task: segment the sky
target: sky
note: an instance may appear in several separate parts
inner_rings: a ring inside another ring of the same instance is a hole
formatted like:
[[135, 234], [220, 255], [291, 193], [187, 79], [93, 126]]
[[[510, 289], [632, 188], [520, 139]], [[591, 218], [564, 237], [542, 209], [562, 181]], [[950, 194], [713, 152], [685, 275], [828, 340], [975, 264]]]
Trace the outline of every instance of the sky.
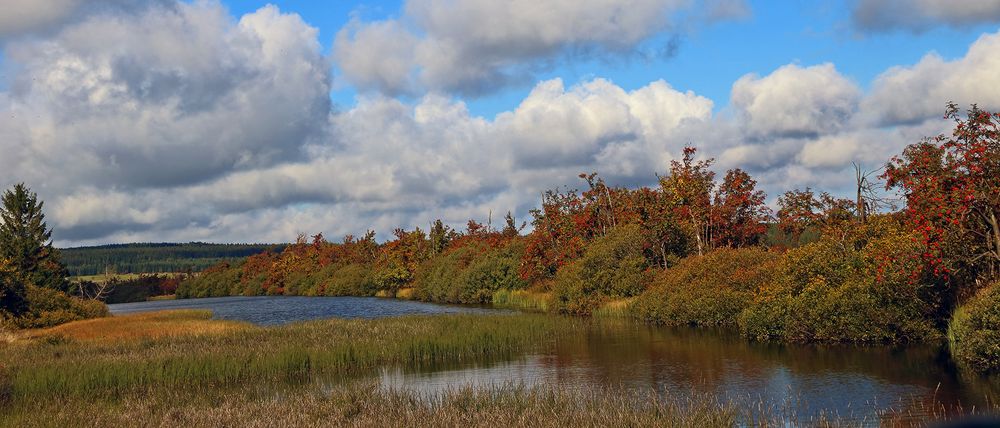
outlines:
[[598, 172], [613, 186], [653, 185], [686, 146], [698, 147], [699, 158], [713, 158], [716, 173], [739, 167], [753, 174], [772, 205], [783, 191], [807, 187], [846, 196], [852, 192], [854, 162], [874, 171], [909, 144], [950, 130], [951, 123], [942, 118], [947, 101], [1000, 111], [1000, 0], [908, 0], [788, 1], [714, 0], [409, 0], [390, 1], [98, 0], [0, 0], [0, 177], [0, 188], [23, 182], [40, 195], [57, 246], [136, 242], [289, 242], [299, 234], [323, 233], [329, 239], [373, 229], [385, 240], [396, 227], [425, 227], [437, 218], [459, 228], [469, 219], [498, 221], [508, 210], [524, 221], [548, 188], [581, 188], [580, 173]]

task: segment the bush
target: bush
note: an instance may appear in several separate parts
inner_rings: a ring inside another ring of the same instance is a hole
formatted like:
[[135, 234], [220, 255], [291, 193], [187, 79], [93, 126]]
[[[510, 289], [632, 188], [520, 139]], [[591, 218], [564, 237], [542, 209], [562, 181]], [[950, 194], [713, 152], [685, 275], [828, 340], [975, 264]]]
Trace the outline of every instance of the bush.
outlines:
[[28, 304], [28, 310], [20, 316], [13, 319], [13, 323], [20, 328], [45, 328], [77, 320], [102, 317], [109, 315], [107, 306], [99, 301], [85, 300], [69, 296], [63, 292], [47, 288], [28, 286], [26, 297]]
[[738, 318], [739, 327], [745, 335], [757, 339], [781, 339], [794, 342], [908, 342], [925, 340], [938, 335], [933, 317], [939, 310], [933, 291], [938, 287], [929, 286], [919, 256], [919, 245], [893, 218], [873, 217], [867, 224], [849, 224], [842, 230], [831, 230], [819, 241], [788, 251], [780, 260], [774, 278], [758, 291], [750, 305]]
[[323, 283], [323, 295], [328, 296], [373, 296], [377, 290], [377, 286], [372, 278], [371, 271], [368, 266], [355, 263], [340, 266], [329, 275]]
[[414, 297], [420, 300], [448, 303], [459, 303], [459, 285], [458, 280], [462, 272], [472, 261], [480, 249], [477, 245], [471, 244], [449, 250], [424, 262], [417, 270], [413, 284], [414, 292]]
[[995, 374], [1000, 373], [1000, 283], [996, 283], [981, 292], [966, 304], [958, 308], [953, 315], [948, 334], [951, 351], [956, 361], [962, 366], [977, 372], [987, 374]]
[[514, 242], [480, 254], [463, 270], [457, 281], [459, 303], [472, 304], [484, 304], [491, 303], [495, 292], [502, 289], [511, 290], [518, 290], [527, 287], [527, 282], [521, 278], [518, 271], [523, 252], [523, 244]]
[[528, 284], [519, 275], [518, 269], [523, 253], [523, 244], [518, 241], [513, 241], [491, 248], [485, 243], [471, 243], [448, 251], [425, 262], [417, 271], [414, 283], [414, 296], [421, 300], [450, 303], [481, 304], [491, 303], [495, 292], [502, 289], [513, 290], [524, 289]]
[[553, 291], [555, 308], [559, 313], [583, 315], [590, 315], [593, 310], [608, 299], [633, 297], [644, 291], [650, 279], [650, 274], [646, 271], [647, 261], [643, 254], [641, 230], [635, 225], [628, 225], [613, 229], [607, 235], [593, 240], [587, 247], [581, 258], [563, 267], [557, 272]]
[[702, 256], [687, 257], [675, 266], [657, 275], [650, 289], [641, 295], [632, 303], [631, 311], [634, 316], [650, 323], [671, 325], [736, 326], [738, 315], [749, 306], [757, 290], [771, 280], [780, 254], [756, 247], [738, 249], [719, 249]]
[[191, 298], [220, 297], [238, 295], [259, 295], [263, 291], [259, 288], [255, 290], [241, 286], [241, 272], [240, 265], [232, 266], [228, 263], [223, 263], [207, 269], [185, 280], [177, 287], [176, 294], [178, 299]]

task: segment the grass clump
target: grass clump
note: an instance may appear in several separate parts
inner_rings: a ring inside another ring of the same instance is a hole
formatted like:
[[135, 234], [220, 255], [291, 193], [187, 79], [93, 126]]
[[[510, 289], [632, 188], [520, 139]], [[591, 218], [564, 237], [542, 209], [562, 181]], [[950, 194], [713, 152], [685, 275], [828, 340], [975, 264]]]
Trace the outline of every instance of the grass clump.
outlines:
[[491, 302], [494, 307], [508, 309], [513, 309], [534, 312], [548, 312], [551, 307], [552, 294], [539, 292], [528, 290], [518, 290], [500, 289], [493, 293]]

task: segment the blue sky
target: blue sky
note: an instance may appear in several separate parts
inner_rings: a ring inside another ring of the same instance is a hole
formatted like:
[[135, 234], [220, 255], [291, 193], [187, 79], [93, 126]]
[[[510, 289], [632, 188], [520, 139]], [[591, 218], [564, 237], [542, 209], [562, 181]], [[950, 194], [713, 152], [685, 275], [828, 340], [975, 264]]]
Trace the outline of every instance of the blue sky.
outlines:
[[808, 187], [842, 196], [851, 194], [853, 162], [874, 170], [909, 144], [950, 129], [941, 117], [946, 101], [1000, 110], [1000, 2], [993, 0], [875, 0], [774, 2], [738, 0], [405, 0], [398, 1], [38, 0], [11, 4], [0, 19], [0, 187], [24, 181], [44, 199], [57, 245], [161, 241], [282, 242], [304, 233], [332, 236], [424, 226], [438, 218], [454, 226], [510, 211], [524, 220], [547, 188], [580, 186], [579, 173], [596, 171], [616, 186], [652, 185], [688, 144], [698, 147], [700, 158], [714, 158], [717, 174], [739, 167], [751, 173], [772, 204], [783, 191]]
[[[623, 88], [635, 89], [662, 78], [679, 90], [691, 90], [717, 101], [716, 109], [724, 107], [733, 82], [746, 73], [766, 74], [787, 63], [810, 65], [833, 62], [840, 72], [866, 88], [876, 76], [892, 66], [914, 63], [929, 52], [936, 52], [946, 58], [959, 58], [982, 33], [997, 28], [993, 22], [960, 27], [938, 26], [918, 31], [901, 30], [867, 33], [852, 27], [850, 9], [841, 1], [750, 1], [751, 14], [747, 17], [714, 24], [688, 32], [668, 32], [654, 36], [637, 48], [641, 51], [655, 52], [674, 40], [677, 45], [676, 56], [668, 57], [638, 54], [610, 59], [606, 58], [563, 62], [537, 74], [538, 79], [562, 78], [569, 85], [598, 76], [610, 79]], [[319, 41], [329, 53], [335, 34], [353, 19], [372, 21], [399, 18], [403, 15], [401, 1], [346, 1], [322, 2], [294, 1], [224, 1], [235, 17], [250, 13], [267, 4], [278, 5], [282, 11], [300, 14], [306, 22], [319, 29]], [[515, 107], [532, 90], [529, 83], [499, 93], [467, 99], [473, 114], [489, 117]], [[358, 92], [348, 84], [339, 84], [330, 94], [338, 105], [351, 106]]]

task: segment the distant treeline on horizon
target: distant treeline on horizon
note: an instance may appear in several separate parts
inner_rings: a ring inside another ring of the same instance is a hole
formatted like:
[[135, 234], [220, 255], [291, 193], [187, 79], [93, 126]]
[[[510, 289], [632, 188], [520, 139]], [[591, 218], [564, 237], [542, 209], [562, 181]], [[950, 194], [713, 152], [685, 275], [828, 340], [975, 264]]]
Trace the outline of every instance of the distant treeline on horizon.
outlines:
[[66, 248], [59, 250], [70, 274], [74, 276], [95, 275], [109, 272], [122, 274], [130, 273], [196, 272], [223, 261], [242, 258], [268, 251], [282, 251], [287, 244], [218, 244], [194, 242], [190, 243], [135, 243]]

